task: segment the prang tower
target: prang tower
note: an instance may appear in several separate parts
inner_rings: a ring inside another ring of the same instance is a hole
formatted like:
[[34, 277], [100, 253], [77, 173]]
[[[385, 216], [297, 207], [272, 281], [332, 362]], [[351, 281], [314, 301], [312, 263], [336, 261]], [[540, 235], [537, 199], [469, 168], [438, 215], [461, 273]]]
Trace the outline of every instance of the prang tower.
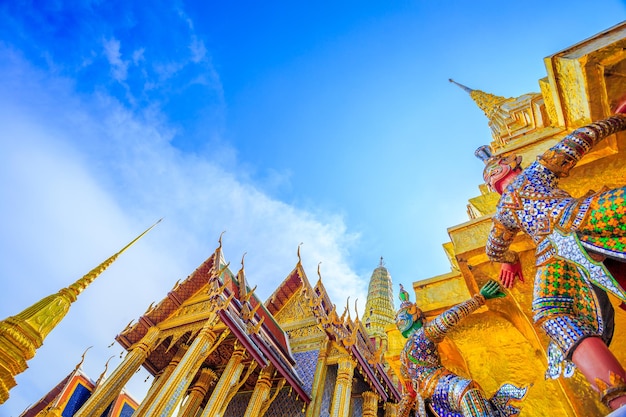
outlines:
[[374, 342], [377, 349], [384, 351], [387, 349], [387, 335], [384, 329], [389, 325], [394, 324], [395, 320], [395, 310], [393, 300], [393, 293], [391, 276], [384, 265], [383, 259], [381, 256], [379, 266], [374, 270], [370, 279], [367, 298], [363, 320], [365, 327], [371, 338]]

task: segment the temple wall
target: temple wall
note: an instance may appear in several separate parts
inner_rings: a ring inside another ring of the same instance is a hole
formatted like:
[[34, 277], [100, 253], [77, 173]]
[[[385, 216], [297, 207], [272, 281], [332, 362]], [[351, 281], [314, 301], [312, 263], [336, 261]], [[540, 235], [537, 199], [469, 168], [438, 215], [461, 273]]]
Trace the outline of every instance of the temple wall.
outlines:
[[305, 414], [304, 406], [302, 402], [294, 400], [294, 395], [290, 393], [289, 388], [283, 388], [272, 404], [270, 406], [265, 416], [268, 417], [281, 417], [286, 416], [303, 417]]
[[337, 365], [328, 365], [328, 368], [325, 381], [321, 408], [320, 417], [330, 417], [330, 409], [332, 401], [333, 395], [334, 390], [337, 377]]
[[295, 368], [303, 383], [304, 390], [310, 395], [312, 394], [312, 387], [320, 350], [310, 350], [312, 351], [298, 352], [294, 353], [293, 355], [296, 362]]

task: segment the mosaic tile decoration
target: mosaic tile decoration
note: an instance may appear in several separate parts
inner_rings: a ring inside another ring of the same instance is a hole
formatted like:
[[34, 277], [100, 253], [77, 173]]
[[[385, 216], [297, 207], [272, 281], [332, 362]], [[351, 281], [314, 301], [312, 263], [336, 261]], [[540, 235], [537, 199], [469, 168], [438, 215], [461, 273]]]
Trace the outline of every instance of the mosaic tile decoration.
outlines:
[[234, 396], [230, 402], [224, 413], [224, 417], [240, 417], [244, 415], [250, 399], [252, 395], [252, 392], [247, 392], [245, 393], [239, 393]]
[[[292, 391], [290, 395], [290, 388], [283, 388], [279, 394], [270, 406], [264, 417], [303, 417], [305, 414], [304, 403], [298, 399], [297, 395]], [[242, 417], [243, 413], [237, 416]]]
[[359, 396], [351, 398], [350, 415], [353, 417], [362, 417], [363, 413], [363, 399]]
[[304, 391], [311, 396], [314, 377], [319, 354], [319, 350], [313, 350], [311, 351], [294, 353], [293, 356], [296, 363], [295, 368], [303, 383]]
[[124, 405], [119, 415], [119, 417], [131, 417], [135, 411], [135, 409], [128, 404], [124, 404]]
[[337, 377], [337, 365], [329, 365], [327, 371], [326, 376], [326, 380], [324, 385], [324, 389], [320, 413], [320, 417], [330, 417], [330, 409], [335, 386], [336, 381]]

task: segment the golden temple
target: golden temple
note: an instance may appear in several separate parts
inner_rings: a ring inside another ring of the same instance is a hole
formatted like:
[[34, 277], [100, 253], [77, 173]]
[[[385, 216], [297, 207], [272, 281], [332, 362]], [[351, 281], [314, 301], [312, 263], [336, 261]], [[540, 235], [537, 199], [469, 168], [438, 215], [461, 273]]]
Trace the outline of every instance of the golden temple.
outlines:
[[[294, 268], [264, 303], [248, 285], [243, 258], [236, 274], [223, 257], [221, 242], [211, 256], [115, 338], [126, 349], [126, 356], [107, 378], [90, 383], [78, 368], [23, 416], [150, 416], [213, 417], [221, 416], [396, 417], [401, 396], [399, 355], [406, 339], [395, 329], [391, 278], [382, 261], [372, 274], [364, 316], [351, 318], [349, 308], [339, 312], [326, 292], [320, 271], [314, 286], [308, 279], [299, 258]], [[520, 153], [527, 164], [576, 127], [607, 116], [626, 93], [626, 23], [620, 24], [544, 59], [548, 75], [539, 81], [540, 92], [509, 99], [461, 86], [486, 114], [493, 137], [491, 145], [496, 154]], [[493, 301], [468, 317], [438, 346], [446, 368], [476, 381], [491, 395], [504, 381], [531, 387], [521, 406], [521, 416], [584, 417], [606, 415], [609, 411], [579, 373], [570, 379], [545, 379], [547, 338], [531, 322], [532, 283], [530, 278], [510, 290], [507, 297]], [[480, 195], [467, 202], [468, 221], [448, 228], [450, 239], [443, 247], [450, 260], [451, 272], [412, 283], [416, 302], [429, 318], [474, 295], [488, 279], [497, 276], [497, 265], [489, 261], [484, 251], [498, 195], [480, 185]], [[626, 185], [626, 134], [616, 134], [590, 153], [560, 184], [573, 196], [585, 195], [589, 190]], [[13, 318], [0, 323], [0, 377], [6, 392], [0, 401], [7, 400], [15, 375], [22, 371], [41, 343], [29, 341], [26, 348], [8, 339], [22, 339]], [[146, 396], [139, 404], [124, 396], [124, 385], [141, 366], [155, 377]], [[614, 299], [616, 329], [611, 348], [622, 364], [626, 364], [626, 314]], [[534, 275], [533, 244], [527, 236], [518, 235], [513, 246], [520, 254], [526, 278]], [[36, 321], [45, 324], [45, 331], [37, 332], [41, 340], [64, 315]], [[86, 393], [77, 405], [71, 388], [81, 385]], [[126, 401], [125, 408], [111, 406]]]

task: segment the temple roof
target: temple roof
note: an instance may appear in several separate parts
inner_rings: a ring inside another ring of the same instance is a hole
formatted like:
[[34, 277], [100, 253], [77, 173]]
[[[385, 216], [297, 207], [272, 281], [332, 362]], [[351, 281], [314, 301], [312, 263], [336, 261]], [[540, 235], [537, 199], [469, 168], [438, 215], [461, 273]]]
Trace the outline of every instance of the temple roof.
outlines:
[[[124, 348], [129, 349], [144, 337], [150, 327], [160, 325], [167, 328], [171, 336], [165, 336], [144, 362], [144, 367], [155, 376], [168, 365], [176, 352], [172, 347], [192, 339], [201, 326], [209, 309], [216, 308], [216, 303], [223, 305], [215, 310], [219, 316], [222, 328], [213, 330], [221, 332], [229, 328], [230, 334], [225, 336], [217, 348], [205, 361], [205, 365], [218, 372], [225, 367], [234, 349], [235, 342], [241, 343], [253, 359], [263, 368], [272, 363], [278, 371], [279, 377], [283, 377], [306, 404], [311, 400], [302, 388], [302, 383], [293, 367], [294, 362], [285, 333], [276, 322], [272, 314], [247, 285], [242, 261], [242, 268], [237, 275], [233, 274], [223, 260], [221, 246], [184, 281], [177, 283], [162, 301], [155, 306], [150, 306], [134, 325], [130, 325], [115, 338]], [[199, 313], [191, 313], [189, 321], [184, 322], [185, 314], [181, 315], [182, 309], [187, 308], [197, 311], [192, 305], [202, 306], [207, 303], [207, 307], [202, 307]], [[252, 385], [258, 376], [258, 370], [251, 375], [247, 385]], [[176, 320], [180, 321], [180, 331], [175, 327], [171, 327]], [[212, 297], [217, 301], [211, 301]]]
[[308, 280], [301, 264], [299, 261], [296, 266], [276, 289], [272, 295], [266, 300], [265, 305], [270, 313], [274, 315], [282, 309], [288, 301], [306, 285], [310, 287]]
[[177, 311], [181, 305], [208, 284], [210, 275], [216, 261], [217, 251], [205, 261], [186, 279], [182, 283], [178, 281], [169, 293], [158, 305], [149, 307], [147, 311], [140, 317], [134, 325], [128, 325], [115, 339], [126, 349], [141, 340], [146, 334], [150, 327], [157, 325], [168, 318]]
[[74, 375], [76, 371], [72, 371], [64, 378], [49, 392], [37, 402], [25, 410], [19, 417], [35, 417], [40, 412], [50, 405], [60, 395]]

